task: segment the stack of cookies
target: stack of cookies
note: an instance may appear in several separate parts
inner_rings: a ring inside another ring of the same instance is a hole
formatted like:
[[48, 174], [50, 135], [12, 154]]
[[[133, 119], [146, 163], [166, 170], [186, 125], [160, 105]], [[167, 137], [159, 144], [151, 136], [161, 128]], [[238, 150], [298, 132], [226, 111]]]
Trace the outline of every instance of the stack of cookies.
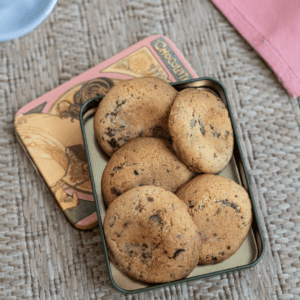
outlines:
[[107, 209], [103, 226], [110, 257], [119, 269], [135, 279], [151, 283], [161, 283], [182, 279], [189, 275], [198, 264], [212, 264], [220, 262], [232, 256], [239, 248], [245, 239], [251, 226], [252, 218], [252, 210], [250, 198], [245, 189], [233, 181], [215, 174], [221, 172], [229, 162], [232, 156], [234, 144], [232, 124], [226, 107], [216, 94], [210, 90], [189, 88], [179, 92], [163, 80], [151, 76], [123, 81], [114, 86], [101, 101], [94, 118], [95, 135], [100, 145], [110, 158], [102, 175], [101, 187]]

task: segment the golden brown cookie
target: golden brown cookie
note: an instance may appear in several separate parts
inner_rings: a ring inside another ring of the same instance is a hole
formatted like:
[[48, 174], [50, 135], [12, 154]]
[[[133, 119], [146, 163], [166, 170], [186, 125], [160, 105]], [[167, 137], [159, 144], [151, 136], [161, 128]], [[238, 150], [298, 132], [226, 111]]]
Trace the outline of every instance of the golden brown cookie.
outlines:
[[172, 148], [170, 141], [164, 139], [154, 138], [137, 138], [129, 142], [112, 155], [106, 166], [102, 176], [101, 186], [104, 199], [107, 206], [120, 195], [129, 190], [135, 187], [145, 185], [151, 185], [158, 186], [175, 193], [179, 187], [193, 178], [195, 174], [188, 169], [176, 156]]
[[173, 144], [172, 145], [178, 157], [193, 171], [199, 173], [219, 173], [228, 163], [232, 156], [234, 143], [233, 136], [233, 131], [230, 118], [227, 110], [223, 102], [213, 93], [206, 89], [198, 89], [190, 88], [179, 92], [173, 104], [169, 118], [169, 131], [171, 135]]
[[96, 137], [103, 150], [110, 156], [119, 148], [131, 140], [137, 137], [152, 137], [170, 138], [168, 131], [168, 117], [173, 102], [178, 92], [169, 84], [161, 79], [153, 77], [143, 77], [123, 81], [114, 86], [101, 101], [94, 118], [94, 128]]
[[159, 283], [177, 280], [184, 278], [197, 266], [199, 254], [201, 246], [200, 237], [196, 226], [187, 211], [187, 206], [174, 194], [161, 188], [152, 186], [142, 186], [130, 190], [119, 197], [111, 204], [106, 212], [104, 223], [104, 231], [109, 251], [115, 264], [124, 272], [135, 279], [151, 283]]
[[216, 175], [208, 174], [204, 174], [196, 177], [179, 189], [176, 195], [188, 205], [188, 210], [194, 221], [197, 225], [201, 236], [202, 246], [199, 258], [199, 264], [210, 264], [220, 262], [232, 256], [239, 248], [247, 236], [252, 223], [252, 205], [248, 194], [244, 188], [232, 180]]

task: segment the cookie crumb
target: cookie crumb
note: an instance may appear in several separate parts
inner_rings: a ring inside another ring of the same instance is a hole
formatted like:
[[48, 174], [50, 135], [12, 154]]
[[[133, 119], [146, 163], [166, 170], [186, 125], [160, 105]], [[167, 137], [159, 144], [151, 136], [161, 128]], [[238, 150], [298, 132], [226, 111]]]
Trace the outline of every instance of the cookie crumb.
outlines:
[[200, 130], [203, 135], [205, 135], [205, 130], [204, 126], [200, 117], [199, 116], [198, 121], [200, 126]]

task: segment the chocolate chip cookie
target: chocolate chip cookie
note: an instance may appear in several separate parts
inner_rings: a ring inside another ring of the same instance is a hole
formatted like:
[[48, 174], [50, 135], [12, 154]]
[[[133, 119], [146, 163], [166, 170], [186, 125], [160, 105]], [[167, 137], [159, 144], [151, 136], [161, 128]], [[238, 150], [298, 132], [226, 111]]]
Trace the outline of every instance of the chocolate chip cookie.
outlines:
[[175, 193], [179, 187], [193, 178], [195, 174], [188, 169], [176, 156], [172, 148], [170, 141], [164, 139], [145, 137], [143, 138], [137, 138], [131, 141], [114, 153], [108, 162], [102, 176], [101, 186], [104, 199], [107, 206], [117, 197], [127, 191], [137, 186], [150, 185], [158, 186]]
[[196, 224], [201, 235], [202, 247], [199, 258], [199, 264], [211, 264], [223, 261], [233, 255], [239, 248], [247, 236], [252, 223], [252, 208], [249, 196], [245, 189], [232, 180], [217, 175], [209, 174], [204, 174], [196, 177], [179, 189], [176, 195], [187, 204], [189, 213]]
[[104, 221], [104, 231], [108, 247], [113, 260], [119, 269], [135, 279], [150, 283], [162, 283], [181, 279], [186, 277], [197, 266], [199, 254], [201, 246], [200, 237], [196, 226], [187, 211], [187, 206], [172, 193], [161, 188], [152, 186], [145, 186], [132, 189], [117, 198], [109, 207], [106, 213]]
[[168, 117], [173, 102], [178, 92], [169, 84], [161, 79], [153, 77], [143, 77], [122, 81], [111, 88], [107, 94], [100, 103], [94, 118], [94, 129], [97, 140], [105, 152], [110, 156], [119, 148], [131, 140], [137, 137], [151, 137], [170, 138], [168, 131]]
[[172, 145], [178, 157], [193, 171], [199, 173], [218, 173], [226, 166], [232, 157], [234, 142], [233, 135], [233, 131], [230, 118], [227, 110], [223, 102], [213, 93], [207, 89], [199, 89], [189, 88], [180, 92], [174, 101], [169, 118], [169, 131], [171, 135], [173, 144]]

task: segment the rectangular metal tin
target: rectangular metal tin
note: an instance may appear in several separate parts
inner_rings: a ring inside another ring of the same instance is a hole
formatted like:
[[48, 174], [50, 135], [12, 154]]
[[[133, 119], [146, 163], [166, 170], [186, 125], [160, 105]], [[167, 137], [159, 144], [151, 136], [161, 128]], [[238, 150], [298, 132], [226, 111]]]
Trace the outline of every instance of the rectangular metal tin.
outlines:
[[229, 164], [220, 174], [235, 181], [243, 186], [249, 193], [253, 209], [253, 222], [249, 234], [240, 249], [230, 258], [220, 263], [214, 265], [198, 266], [193, 271], [187, 278], [169, 283], [152, 285], [134, 280], [118, 270], [109, 259], [102, 225], [106, 210], [101, 191], [101, 177], [104, 169], [109, 158], [103, 151], [96, 141], [93, 129], [93, 117], [96, 109], [102, 98], [94, 98], [86, 102], [81, 109], [80, 116], [80, 121], [90, 174], [96, 206], [100, 231], [104, 247], [107, 266], [110, 279], [114, 287], [125, 294], [141, 292], [166, 286], [177, 283], [184, 282], [241, 270], [252, 267], [260, 261], [264, 252], [264, 244], [256, 209], [250, 184], [237, 134], [236, 128], [225, 88], [220, 82], [212, 78], [205, 77], [171, 84], [179, 91], [186, 88], [206, 88], [211, 90], [216, 93], [227, 106], [233, 127], [235, 141], [233, 157]]

